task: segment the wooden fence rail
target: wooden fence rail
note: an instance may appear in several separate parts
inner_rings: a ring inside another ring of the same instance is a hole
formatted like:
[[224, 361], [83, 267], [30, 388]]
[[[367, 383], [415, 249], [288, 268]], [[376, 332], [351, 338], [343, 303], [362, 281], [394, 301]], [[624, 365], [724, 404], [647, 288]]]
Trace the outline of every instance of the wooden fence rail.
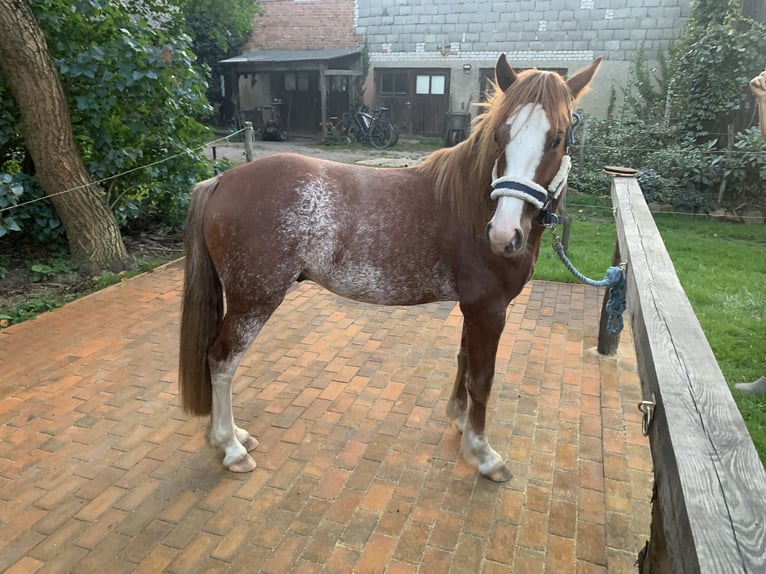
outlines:
[[766, 473], [720, 369], [680, 283], [637, 181], [633, 178], [617, 178], [613, 180], [611, 192], [617, 227], [616, 252], [626, 264], [627, 302], [644, 399], [657, 401], [648, 433], [654, 466], [655, 490], [650, 541], [639, 557], [639, 569], [643, 574], [660, 572], [691, 573], [766, 572]]

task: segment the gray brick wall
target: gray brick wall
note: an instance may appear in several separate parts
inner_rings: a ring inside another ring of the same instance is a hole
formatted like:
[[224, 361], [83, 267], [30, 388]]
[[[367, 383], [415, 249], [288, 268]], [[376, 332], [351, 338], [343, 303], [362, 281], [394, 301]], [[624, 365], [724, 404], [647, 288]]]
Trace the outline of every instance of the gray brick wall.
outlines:
[[514, 1], [414, 0], [357, 0], [356, 33], [366, 38], [371, 52], [382, 52], [382, 43], [391, 44], [391, 52], [415, 52], [415, 44], [424, 42], [426, 52], [434, 52], [453, 42], [460, 42], [460, 52], [537, 51], [547, 52], [577, 50], [587, 50], [615, 61], [630, 60], [641, 43], [650, 59], [680, 36], [689, 13], [689, 0], [518, 0]]

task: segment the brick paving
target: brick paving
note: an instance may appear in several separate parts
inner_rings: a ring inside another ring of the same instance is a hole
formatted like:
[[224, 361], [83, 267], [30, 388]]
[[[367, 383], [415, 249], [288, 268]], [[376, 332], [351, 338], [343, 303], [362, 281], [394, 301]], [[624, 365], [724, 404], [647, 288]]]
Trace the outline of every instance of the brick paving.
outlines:
[[252, 474], [234, 475], [221, 469], [221, 456], [204, 444], [205, 420], [187, 417], [180, 409], [176, 389], [177, 336], [182, 269], [178, 261], [0, 333], [0, 572], [120, 572], [408, 573], [555, 573], [634, 572], [634, 558], [648, 536], [652, 474], [648, 445], [640, 430], [639, 384], [630, 334], [624, 331], [617, 358], [600, 358], [594, 351], [601, 292], [581, 285], [532, 282], [509, 308], [508, 323], [500, 346], [490, 414], [489, 441], [509, 461], [515, 477], [498, 485], [480, 477], [458, 456], [459, 434], [446, 422], [445, 407], [453, 378], [460, 328], [460, 314], [452, 303], [403, 308], [378, 307], [345, 301], [306, 282], [293, 289], [246, 356], [234, 382], [236, 421], [261, 441], [253, 455], [259, 466]]

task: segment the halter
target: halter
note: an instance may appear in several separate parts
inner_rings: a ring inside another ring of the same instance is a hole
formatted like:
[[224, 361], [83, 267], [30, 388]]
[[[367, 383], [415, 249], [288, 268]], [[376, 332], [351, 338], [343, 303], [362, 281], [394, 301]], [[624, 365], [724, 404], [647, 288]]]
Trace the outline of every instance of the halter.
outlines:
[[[547, 190], [540, 185], [530, 179], [520, 178], [509, 176], [497, 177], [497, 162], [493, 170], [493, 176], [491, 199], [495, 200], [501, 197], [514, 197], [530, 203], [540, 210], [537, 220], [540, 225], [549, 225], [561, 223], [560, 217], [553, 213], [552, 206], [553, 202], [558, 199], [566, 184], [571, 165], [571, 157], [567, 154], [562, 157], [559, 170], [550, 183]], [[574, 111], [572, 115], [573, 121], [566, 134], [567, 151], [574, 143], [574, 129], [581, 124], [581, 116]]]

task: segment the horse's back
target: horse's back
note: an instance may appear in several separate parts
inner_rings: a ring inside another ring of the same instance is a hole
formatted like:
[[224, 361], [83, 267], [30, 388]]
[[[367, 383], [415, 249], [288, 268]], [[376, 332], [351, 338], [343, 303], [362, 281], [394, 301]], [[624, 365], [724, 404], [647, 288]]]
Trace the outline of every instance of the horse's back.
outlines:
[[276, 154], [224, 172], [206, 213], [206, 235], [214, 259], [226, 278], [247, 273], [251, 285], [279, 282], [280, 287], [300, 276], [308, 278], [343, 296], [363, 301], [396, 304], [455, 298], [452, 272], [456, 231], [450, 219], [441, 215], [429, 178], [417, 169], [382, 169], [345, 164], [292, 154]]

